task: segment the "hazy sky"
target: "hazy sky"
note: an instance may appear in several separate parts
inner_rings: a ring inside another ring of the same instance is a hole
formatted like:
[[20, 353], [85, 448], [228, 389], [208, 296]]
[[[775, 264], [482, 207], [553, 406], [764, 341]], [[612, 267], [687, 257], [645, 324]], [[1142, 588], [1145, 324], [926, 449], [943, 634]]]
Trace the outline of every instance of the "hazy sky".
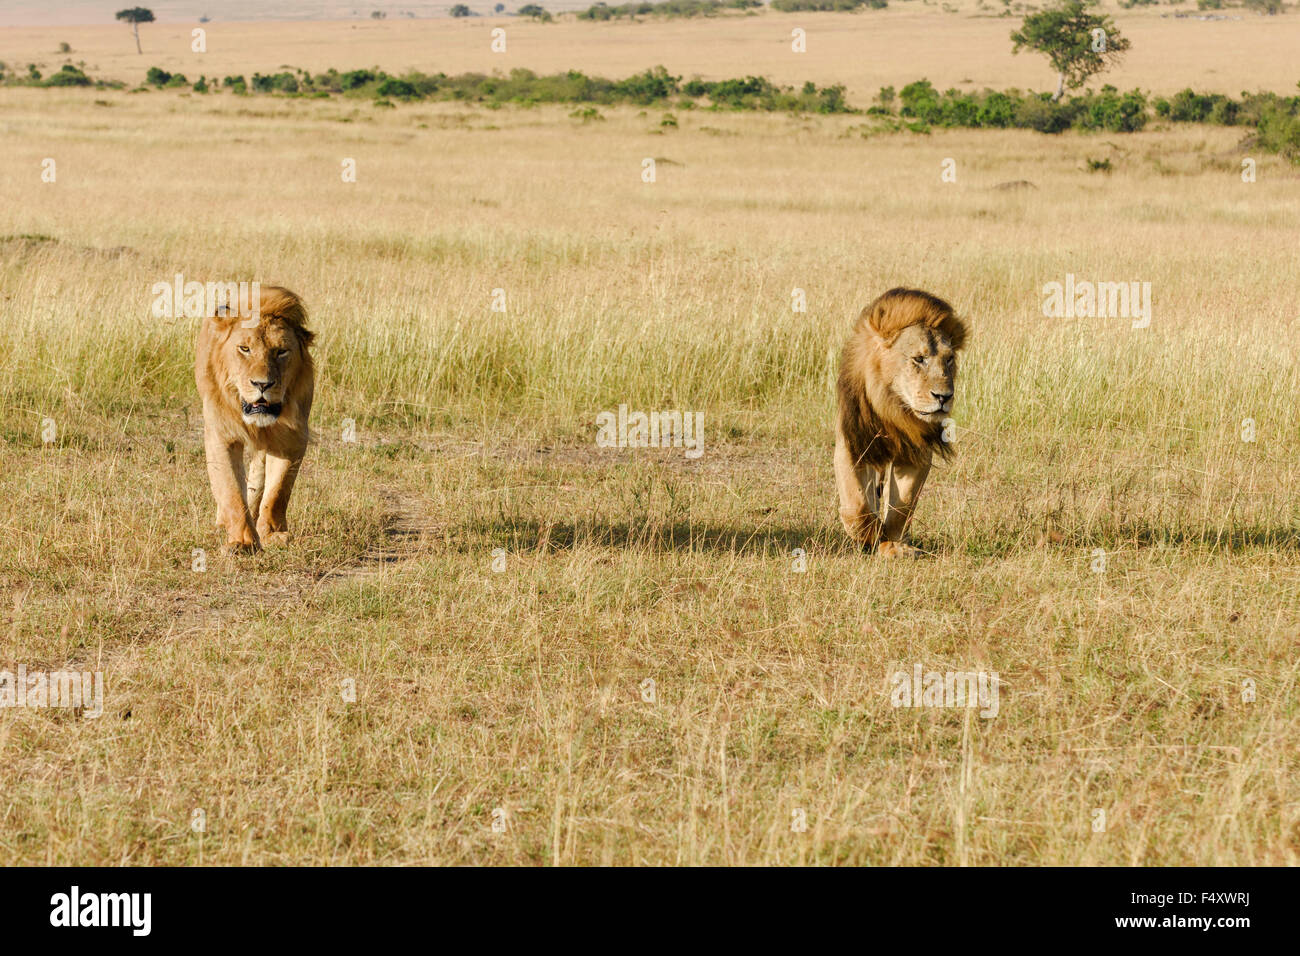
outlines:
[[[303, 0], [0, 0], [0, 26], [60, 25], [112, 23], [116, 10], [142, 5], [152, 10], [158, 21], [189, 23], [206, 16], [213, 20], [336, 20], [369, 17], [374, 10], [385, 11], [390, 19], [413, 15], [420, 18], [445, 16], [455, 0]], [[585, 9], [593, 0], [540, 0], [543, 6], [553, 11]], [[478, 14], [490, 14], [498, 0], [458, 0]], [[509, 13], [530, 0], [501, 0]]]

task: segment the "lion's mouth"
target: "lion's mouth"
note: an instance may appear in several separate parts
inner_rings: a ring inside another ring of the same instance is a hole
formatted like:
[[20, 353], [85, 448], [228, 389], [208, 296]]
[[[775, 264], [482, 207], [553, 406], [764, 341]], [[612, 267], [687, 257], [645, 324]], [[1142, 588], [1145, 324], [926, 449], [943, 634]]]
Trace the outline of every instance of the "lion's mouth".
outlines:
[[243, 416], [248, 417], [265, 417], [269, 419], [277, 418], [282, 410], [282, 404], [278, 402], [269, 402], [264, 398], [259, 398], [253, 402], [241, 401]]

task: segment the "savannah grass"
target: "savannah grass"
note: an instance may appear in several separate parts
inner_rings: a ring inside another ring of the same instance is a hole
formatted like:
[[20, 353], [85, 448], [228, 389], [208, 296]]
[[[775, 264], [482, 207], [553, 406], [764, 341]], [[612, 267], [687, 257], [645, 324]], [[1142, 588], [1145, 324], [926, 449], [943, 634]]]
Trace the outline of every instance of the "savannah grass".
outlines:
[[[104, 671], [108, 706], [99, 720], [40, 710], [0, 712], [0, 756], [8, 769], [0, 854], [4, 863], [590, 863], [1295, 864], [1299, 840], [1295, 639], [1300, 622], [1300, 468], [1296, 459], [1296, 171], [1281, 158], [1260, 154], [1256, 183], [1241, 183], [1237, 130], [1160, 123], [1122, 138], [965, 130], [863, 137], [857, 118], [676, 114], [612, 107], [604, 124], [581, 124], [557, 106], [515, 111], [432, 103], [383, 112], [349, 103], [13, 89], [0, 92], [10, 151], [0, 170], [0, 511], [6, 638], [3, 665]], [[250, 559], [218, 556], [192, 377], [193, 322], [150, 319], [150, 285], [185, 277], [282, 283], [305, 297], [319, 339], [316, 432], [288, 517], [295, 543]], [[839, 529], [831, 474], [833, 358], [862, 304], [897, 283], [950, 297], [973, 329], [957, 384], [957, 459], [932, 473], [912, 531], [930, 559], [887, 564], [853, 552]], [[999, 717], [964, 728], [964, 712], [890, 707], [887, 674], [920, 661], [927, 669], [997, 670], [1004, 682]], [[706, 454], [595, 448], [595, 415], [619, 405], [704, 412]], [[1041, 287], [1065, 276], [1153, 283], [1152, 323], [1044, 317]], [[39, 183], [44, 156], [58, 159], [58, 183]], [[658, 157], [656, 183], [640, 181], [642, 158]], [[344, 157], [357, 159], [358, 183], [340, 181]], [[939, 181], [947, 157], [957, 159], [957, 183]]]

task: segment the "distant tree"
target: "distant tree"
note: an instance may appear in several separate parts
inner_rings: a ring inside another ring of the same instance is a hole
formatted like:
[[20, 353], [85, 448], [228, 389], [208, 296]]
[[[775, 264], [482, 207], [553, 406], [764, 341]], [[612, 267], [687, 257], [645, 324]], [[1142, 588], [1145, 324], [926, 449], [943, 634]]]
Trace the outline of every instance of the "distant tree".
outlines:
[[538, 4], [530, 3], [519, 8], [518, 15], [530, 18], [544, 22], [548, 22], [553, 19], [551, 14]]
[[494, 12], [497, 14], [502, 14], [506, 9], [504, 3], [496, 3], [494, 7]]
[[385, 19], [387, 15], [385, 11], [377, 10], [371, 12], [371, 18], [376, 20]]
[[1119, 31], [1109, 16], [1091, 13], [1088, 9], [1096, 4], [1096, 0], [1063, 0], [1058, 6], [1026, 16], [1020, 29], [1011, 34], [1014, 55], [1024, 48], [1044, 54], [1058, 74], [1058, 87], [1052, 101], [1061, 100], [1067, 85], [1072, 89], [1080, 87], [1092, 76], [1117, 63], [1131, 44]]
[[456, 4], [450, 8], [450, 15], [455, 18], [460, 18], [472, 16], [472, 12], [469, 7], [463, 4]]
[[115, 15], [115, 19], [131, 24], [137, 47], [137, 53], [142, 54], [139, 37], [139, 24], [156, 21], [152, 10], [141, 7], [136, 7], [118, 11]]

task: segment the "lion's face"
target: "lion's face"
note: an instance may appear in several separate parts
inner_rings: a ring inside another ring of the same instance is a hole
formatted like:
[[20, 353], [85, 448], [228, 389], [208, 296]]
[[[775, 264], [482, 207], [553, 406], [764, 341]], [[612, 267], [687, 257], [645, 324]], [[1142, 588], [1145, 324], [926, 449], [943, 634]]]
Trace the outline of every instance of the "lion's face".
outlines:
[[294, 329], [284, 322], [274, 319], [264, 319], [253, 328], [245, 328], [244, 323], [236, 321], [222, 348], [222, 356], [227, 386], [233, 389], [240, 403], [244, 423], [258, 427], [266, 427], [275, 424], [281, 413], [285, 396], [300, 373], [304, 359], [302, 345]]
[[927, 422], [939, 422], [951, 411], [957, 371], [956, 351], [951, 341], [942, 331], [921, 325], [912, 325], [902, 331], [888, 349], [882, 365], [890, 381], [890, 387], [907, 408], [920, 419]]

